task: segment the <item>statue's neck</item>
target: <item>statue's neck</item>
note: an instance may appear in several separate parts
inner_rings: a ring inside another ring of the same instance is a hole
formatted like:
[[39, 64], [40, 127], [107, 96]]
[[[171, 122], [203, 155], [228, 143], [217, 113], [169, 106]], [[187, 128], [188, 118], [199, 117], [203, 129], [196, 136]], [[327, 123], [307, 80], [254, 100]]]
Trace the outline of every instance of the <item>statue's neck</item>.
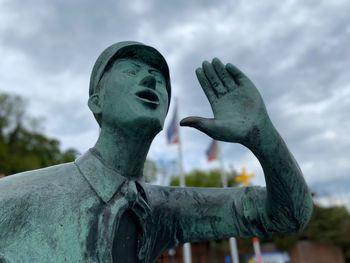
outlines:
[[137, 136], [129, 134], [121, 130], [102, 128], [98, 139], [94, 147], [94, 149], [102, 160], [105, 165], [119, 173], [122, 176], [135, 179], [142, 177], [143, 173], [143, 166], [152, 141], [149, 136], [142, 136], [142, 134]]

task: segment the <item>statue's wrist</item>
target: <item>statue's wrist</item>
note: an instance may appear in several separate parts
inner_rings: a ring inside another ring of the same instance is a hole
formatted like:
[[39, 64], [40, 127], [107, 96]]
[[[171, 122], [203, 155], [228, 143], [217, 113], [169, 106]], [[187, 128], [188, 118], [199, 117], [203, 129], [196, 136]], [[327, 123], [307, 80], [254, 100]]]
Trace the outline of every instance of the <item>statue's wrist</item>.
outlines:
[[265, 116], [267, 117], [260, 121], [252, 127], [252, 129], [248, 132], [244, 145], [250, 149], [254, 154], [259, 154], [259, 155], [274, 147], [278, 141], [279, 135], [273, 124], [268, 116]]

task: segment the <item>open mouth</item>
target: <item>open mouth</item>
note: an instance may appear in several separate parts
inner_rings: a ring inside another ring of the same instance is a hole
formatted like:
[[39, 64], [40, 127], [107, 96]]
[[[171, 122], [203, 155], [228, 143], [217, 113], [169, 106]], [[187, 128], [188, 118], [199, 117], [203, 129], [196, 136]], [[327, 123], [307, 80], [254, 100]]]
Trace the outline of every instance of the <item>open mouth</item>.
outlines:
[[146, 89], [148, 90], [143, 90], [139, 92], [136, 93], [137, 98], [143, 101], [144, 102], [149, 103], [155, 106], [158, 105], [159, 105], [159, 99], [157, 95], [152, 90]]

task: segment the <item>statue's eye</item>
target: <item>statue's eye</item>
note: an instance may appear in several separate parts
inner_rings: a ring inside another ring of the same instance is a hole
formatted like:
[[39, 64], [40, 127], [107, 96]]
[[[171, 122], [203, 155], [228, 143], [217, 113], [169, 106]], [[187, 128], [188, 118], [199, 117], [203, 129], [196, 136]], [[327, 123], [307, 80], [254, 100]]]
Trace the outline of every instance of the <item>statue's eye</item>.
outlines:
[[153, 75], [155, 78], [157, 83], [159, 84], [163, 84], [163, 77], [161, 75], [157, 74], [153, 74]]
[[128, 69], [124, 71], [126, 74], [131, 75], [136, 75], [136, 71], [133, 69]]

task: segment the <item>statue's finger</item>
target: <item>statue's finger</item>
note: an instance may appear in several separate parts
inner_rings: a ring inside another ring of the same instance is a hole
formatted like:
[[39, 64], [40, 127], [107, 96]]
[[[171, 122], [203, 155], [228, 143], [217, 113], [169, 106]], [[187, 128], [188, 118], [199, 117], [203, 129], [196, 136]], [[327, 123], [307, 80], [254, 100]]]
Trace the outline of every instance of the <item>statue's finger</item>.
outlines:
[[218, 95], [227, 93], [227, 90], [219, 78], [213, 67], [208, 61], [204, 61], [202, 65], [204, 73], [211, 85], [213, 89]]
[[215, 120], [215, 119], [204, 118], [195, 116], [190, 116], [192, 117], [188, 117], [181, 120], [180, 123], [181, 126], [187, 126], [195, 128], [205, 133], [209, 136], [211, 137], [215, 136], [216, 131]]
[[212, 60], [212, 64], [218, 76], [224, 85], [228, 90], [232, 90], [237, 87], [237, 86], [233, 78], [230, 74], [226, 69], [224, 64], [217, 58], [215, 58]]
[[216, 95], [209, 82], [204, 73], [202, 68], [197, 68], [196, 71], [196, 75], [199, 82], [201, 86], [209, 101], [209, 102], [213, 101], [216, 97]]
[[226, 67], [227, 71], [231, 74], [235, 81], [239, 86], [243, 86], [248, 84], [252, 84], [252, 83], [248, 77], [240, 70], [236, 67], [230, 63], [227, 63], [225, 69]]

